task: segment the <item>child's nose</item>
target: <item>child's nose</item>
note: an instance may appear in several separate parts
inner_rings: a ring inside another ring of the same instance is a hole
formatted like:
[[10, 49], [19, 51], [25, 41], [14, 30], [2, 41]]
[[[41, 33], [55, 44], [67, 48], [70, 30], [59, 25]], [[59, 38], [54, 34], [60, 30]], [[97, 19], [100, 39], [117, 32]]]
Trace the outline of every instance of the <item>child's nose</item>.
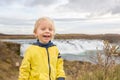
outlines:
[[46, 32], [49, 32], [49, 29], [46, 29]]

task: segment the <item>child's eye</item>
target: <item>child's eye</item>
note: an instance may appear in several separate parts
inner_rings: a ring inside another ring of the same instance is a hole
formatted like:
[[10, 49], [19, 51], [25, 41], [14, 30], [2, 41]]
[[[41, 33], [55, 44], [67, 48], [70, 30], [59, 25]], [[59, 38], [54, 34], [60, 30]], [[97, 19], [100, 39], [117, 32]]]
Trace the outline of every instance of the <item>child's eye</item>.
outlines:
[[53, 29], [51, 28], [49, 28], [49, 31], [53, 31]]
[[41, 30], [45, 30], [45, 28], [41, 28]]

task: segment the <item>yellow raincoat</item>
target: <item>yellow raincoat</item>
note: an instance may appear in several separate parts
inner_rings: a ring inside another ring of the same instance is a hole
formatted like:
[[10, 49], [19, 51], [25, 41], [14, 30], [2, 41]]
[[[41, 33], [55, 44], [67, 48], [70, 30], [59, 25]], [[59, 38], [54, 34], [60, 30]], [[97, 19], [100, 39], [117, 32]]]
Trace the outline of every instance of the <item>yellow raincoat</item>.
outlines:
[[37, 42], [37, 45], [31, 45], [26, 51], [20, 68], [19, 76], [18, 80], [65, 80], [65, 74], [63, 68], [63, 60], [60, 55], [57, 47], [50, 42], [46, 45], [42, 45], [42, 44]]

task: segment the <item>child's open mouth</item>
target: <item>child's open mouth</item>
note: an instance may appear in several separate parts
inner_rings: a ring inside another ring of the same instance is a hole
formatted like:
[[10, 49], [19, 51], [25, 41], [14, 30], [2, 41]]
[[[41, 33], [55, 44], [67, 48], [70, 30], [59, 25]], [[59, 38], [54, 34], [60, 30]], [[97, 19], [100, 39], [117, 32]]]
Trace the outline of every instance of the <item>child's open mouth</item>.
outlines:
[[48, 38], [51, 36], [49, 35], [43, 35], [43, 37]]

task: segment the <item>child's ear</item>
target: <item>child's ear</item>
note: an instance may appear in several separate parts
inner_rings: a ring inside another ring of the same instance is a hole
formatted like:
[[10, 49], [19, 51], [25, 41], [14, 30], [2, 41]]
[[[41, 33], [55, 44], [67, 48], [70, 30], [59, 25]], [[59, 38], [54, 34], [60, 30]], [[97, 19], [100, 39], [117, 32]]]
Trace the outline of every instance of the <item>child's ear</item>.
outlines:
[[35, 32], [34, 35], [37, 39], [38, 37], [38, 36]]

